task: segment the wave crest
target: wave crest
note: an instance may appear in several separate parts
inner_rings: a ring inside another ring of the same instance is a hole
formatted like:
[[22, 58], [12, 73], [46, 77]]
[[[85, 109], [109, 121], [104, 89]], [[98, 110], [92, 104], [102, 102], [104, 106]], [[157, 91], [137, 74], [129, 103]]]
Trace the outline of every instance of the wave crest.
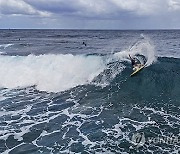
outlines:
[[69, 54], [67, 55], [42, 55], [38, 56], [32, 55], [26, 56], [0, 56], [0, 74], [1, 72], [0, 79], [0, 87], [10, 88], [25, 87], [29, 86], [36, 85], [38, 90], [56, 92], [63, 91], [76, 86], [86, 84], [92, 81], [94, 77], [101, 73], [105, 68], [105, 64], [102, 57], [94, 56], [76, 56]]

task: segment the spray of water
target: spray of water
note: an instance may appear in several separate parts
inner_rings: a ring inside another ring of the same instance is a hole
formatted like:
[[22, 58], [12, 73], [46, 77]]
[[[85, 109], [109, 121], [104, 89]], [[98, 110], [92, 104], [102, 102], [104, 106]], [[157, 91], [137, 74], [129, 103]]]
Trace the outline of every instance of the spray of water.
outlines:
[[[152, 64], [157, 60], [155, 54], [155, 48], [154, 46], [148, 37], [147, 37], [142, 34], [141, 35], [141, 39], [135, 42], [133, 45], [129, 47], [129, 49], [119, 52], [114, 54], [114, 58], [117, 59], [125, 61], [129, 61], [129, 54], [133, 57], [137, 55], [141, 55], [145, 57], [146, 61], [146, 67], [150, 66]], [[142, 61], [142, 59], [138, 59], [141, 61]]]

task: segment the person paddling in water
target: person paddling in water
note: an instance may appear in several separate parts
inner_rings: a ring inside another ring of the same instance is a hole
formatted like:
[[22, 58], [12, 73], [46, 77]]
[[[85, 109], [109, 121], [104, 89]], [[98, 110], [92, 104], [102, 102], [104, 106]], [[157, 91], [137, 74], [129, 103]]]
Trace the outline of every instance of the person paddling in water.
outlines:
[[142, 64], [141, 64], [137, 58], [132, 58], [129, 53], [129, 58], [130, 58], [133, 69], [135, 71], [142, 66], [144, 65]]

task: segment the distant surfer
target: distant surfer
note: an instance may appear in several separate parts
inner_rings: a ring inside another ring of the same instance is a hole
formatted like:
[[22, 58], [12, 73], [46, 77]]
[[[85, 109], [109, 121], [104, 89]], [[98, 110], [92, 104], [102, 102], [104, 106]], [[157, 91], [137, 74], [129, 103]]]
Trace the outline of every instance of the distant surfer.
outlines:
[[83, 45], [87, 46], [85, 45], [87, 45], [83, 40]]
[[139, 60], [136, 58], [132, 58], [129, 53], [129, 57], [131, 61], [132, 66], [134, 71], [141, 67], [142, 66], [144, 65], [142, 64], [141, 64]]

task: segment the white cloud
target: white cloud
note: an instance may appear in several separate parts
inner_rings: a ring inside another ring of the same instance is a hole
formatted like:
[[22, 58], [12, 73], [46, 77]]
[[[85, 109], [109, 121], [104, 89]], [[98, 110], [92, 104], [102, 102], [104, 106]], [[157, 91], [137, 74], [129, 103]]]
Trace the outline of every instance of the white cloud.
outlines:
[[136, 17], [143, 16], [160, 15], [170, 13], [167, 11], [177, 11], [180, 7], [180, 0], [48, 0], [24, 0], [24, 2], [25, 2], [39, 10], [44, 11], [48, 11], [55, 14], [67, 15], [90, 17], [102, 17], [100, 18], [115, 17], [120, 16], [123, 14], [127, 14], [133, 16], [138, 16]]
[[36, 15], [45, 16], [49, 16], [50, 13], [49, 13], [45, 11], [40, 11], [33, 8], [33, 7], [22, 0], [0, 0], [0, 12], [1, 14], [12, 15]]
[[6, 14], [26, 14], [30, 15], [34, 14], [36, 15], [47, 16], [51, 14], [62, 15], [67, 15], [83, 17], [92, 17], [96, 18], [96, 17], [104, 19], [109, 17], [113, 18], [114, 17], [120, 17], [124, 15], [133, 16], [133, 17], [138, 16], [136, 17], [143, 16], [160, 15], [169, 13], [168, 11], [172, 12], [175, 11], [180, 10], [180, 0], [0, 0], [0, 12]]
[[180, 11], [180, 0], [169, 0], [169, 10], [174, 11]]
[[[146, 27], [153, 25], [156, 27], [168, 27], [169, 23], [174, 27], [178, 27], [180, 22], [179, 14], [180, 12], [180, 0], [0, 0], [0, 16], [12, 16], [12, 19], [20, 21], [19, 19], [25, 19], [21, 16], [25, 15], [25, 18], [34, 17], [31, 19], [31, 23], [38, 21], [34, 18], [35, 17], [38, 17], [39, 24], [42, 24], [42, 26], [55, 27], [61, 27], [65, 28], [71, 26], [70, 28], [77, 27], [89, 27], [107, 27], [123, 27], [128, 28], [132, 27], [132, 29], [135, 27], [143, 27], [143, 25]], [[14, 15], [22, 15], [20, 16], [16, 16], [16, 18], [13, 18]]]

